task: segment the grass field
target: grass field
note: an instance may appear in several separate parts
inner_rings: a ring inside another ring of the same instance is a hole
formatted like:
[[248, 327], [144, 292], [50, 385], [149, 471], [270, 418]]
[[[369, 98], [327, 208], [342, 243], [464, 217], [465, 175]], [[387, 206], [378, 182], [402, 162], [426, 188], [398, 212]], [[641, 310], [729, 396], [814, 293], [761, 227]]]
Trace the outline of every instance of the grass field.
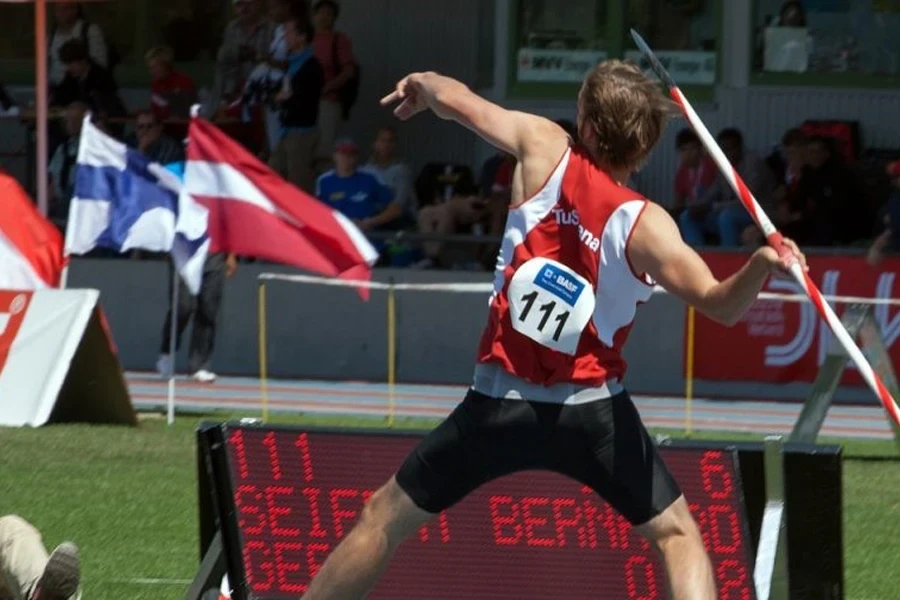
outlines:
[[[199, 422], [212, 417], [182, 416], [172, 429], [156, 418], [144, 419], [139, 428], [66, 425], [37, 429], [0, 429], [0, 514], [17, 513], [31, 521], [43, 532], [48, 548], [67, 538], [77, 541], [83, 552], [85, 600], [164, 600], [181, 598], [199, 563], [196, 486], [193, 430]], [[891, 442], [845, 442], [844, 496], [845, 574], [849, 600], [892, 600], [900, 598], [900, 545], [900, 461]], [[371, 425], [373, 421], [318, 419], [304, 422], [346, 426]], [[754, 439], [754, 436], [703, 434], [720, 439]], [[400, 426], [429, 427], [427, 420], [400, 423]], [[218, 420], [232, 415], [216, 414]], [[664, 432], [678, 438], [678, 432]]]

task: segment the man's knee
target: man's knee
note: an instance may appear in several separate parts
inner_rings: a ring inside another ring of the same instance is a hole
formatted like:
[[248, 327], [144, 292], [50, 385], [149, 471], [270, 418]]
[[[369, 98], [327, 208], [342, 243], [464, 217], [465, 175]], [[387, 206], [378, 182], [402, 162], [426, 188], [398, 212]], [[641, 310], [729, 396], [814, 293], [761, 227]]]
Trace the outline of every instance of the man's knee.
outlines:
[[40, 535], [34, 526], [24, 519], [17, 515], [10, 514], [0, 517], [0, 541], [8, 538], [15, 537], [24, 534]]
[[363, 508], [357, 526], [372, 532], [377, 532], [385, 535], [390, 546], [396, 546], [425, 522], [433, 516], [416, 506], [410, 498], [392, 477], [390, 481], [375, 492]]
[[638, 531], [643, 535], [661, 552], [665, 552], [668, 547], [688, 543], [702, 548], [703, 544], [701, 535], [696, 522], [693, 517], [683, 496], [673, 503], [660, 514], [648, 522], [637, 527]]

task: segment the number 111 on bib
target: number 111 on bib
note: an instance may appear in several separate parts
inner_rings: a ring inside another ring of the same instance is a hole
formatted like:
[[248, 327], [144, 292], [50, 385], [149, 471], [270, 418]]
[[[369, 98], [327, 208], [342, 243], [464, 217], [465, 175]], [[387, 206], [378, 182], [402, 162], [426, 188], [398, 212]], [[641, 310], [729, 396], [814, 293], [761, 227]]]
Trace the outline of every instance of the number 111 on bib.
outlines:
[[545, 258], [534, 258], [525, 263], [514, 273], [508, 289], [510, 313], [513, 328], [543, 346], [571, 355], [576, 353], [579, 339], [594, 310], [595, 300], [592, 287], [588, 281], [561, 263]]

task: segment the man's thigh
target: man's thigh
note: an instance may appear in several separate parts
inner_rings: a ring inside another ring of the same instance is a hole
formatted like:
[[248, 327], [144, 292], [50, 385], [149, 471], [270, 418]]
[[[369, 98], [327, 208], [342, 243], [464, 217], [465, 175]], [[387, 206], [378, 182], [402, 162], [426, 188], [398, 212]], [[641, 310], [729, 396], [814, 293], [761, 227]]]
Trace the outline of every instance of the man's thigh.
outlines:
[[538, 424], [527, 402], [494, 398], [470, 390], [451, 415], [427, 435], [410, 454], [398, 471], [396, 477], [398, 484], [418, 507], [434, 515], [456, 504], [481, 485], [501, 476], [521, 470], [540, 466], [543, 450], [534, 443]]
[[[560, 452], [555, 469], [588, 485], [633, 525], [643, 525], [667, 510], [681, 495], [681, 490], [659, 453], [657, 446], [641, 421], [637, 409], [625, 391], [610, 398], [566, 407], [563, 424], [565, 431], [571, 432], [559, 442], [560, 446], [569, 448], [567, 456]], [[579, 436], [583, 451], [576, 454], [571, 451], [572, 437]]]
[[48, 554], [43, 544], [40, 532], [28, 522], [17, 516], [9, 515], [0, 518], [0, 579], [0, 589], [5, 582], [6, 591], [14, 598], [23, 598], [27, 588], [42, 574], [48, 559]]
[[391, 540], [399, 542], [436, 515], [419, 507], [397, 482], [396, 477], [393, 477], [371, 496], [363, 513], [363, 520], [371, 519], [375, 525], [386, 530]]

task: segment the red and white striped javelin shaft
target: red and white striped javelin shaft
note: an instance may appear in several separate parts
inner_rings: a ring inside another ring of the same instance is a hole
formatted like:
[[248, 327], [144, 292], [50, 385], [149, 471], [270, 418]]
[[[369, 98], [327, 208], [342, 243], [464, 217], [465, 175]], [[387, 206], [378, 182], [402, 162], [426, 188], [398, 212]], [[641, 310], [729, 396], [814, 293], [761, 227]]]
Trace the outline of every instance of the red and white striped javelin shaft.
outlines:
[[[685, 116], [700, 138], [706, 149], [765, 236], [769, 245], [775, 249], [782, 256], [791, 252], [783, 242], [783, 238], [757, 201], [686, 98], [677, 86], [669, 85], [670, 93], [673, 99], [681, 108]], [[828, 303], [824, 299], [820, 291], [796, 260], [789, 271], [801, 286], [858, 368], [862, 377], [879, 398], [882, 404], [895, 423], [900, 427], [900, 409], [881, 379], [875, 372]]]

